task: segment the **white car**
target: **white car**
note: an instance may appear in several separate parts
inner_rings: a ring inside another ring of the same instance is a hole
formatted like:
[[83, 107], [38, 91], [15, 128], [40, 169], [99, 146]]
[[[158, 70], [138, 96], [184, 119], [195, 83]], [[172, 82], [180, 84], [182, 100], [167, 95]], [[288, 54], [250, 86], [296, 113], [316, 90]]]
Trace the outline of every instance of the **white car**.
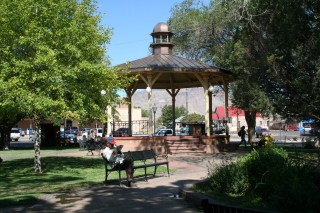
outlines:
[[81, 134], [82, 138], [84, 135], [87, 139], [88, 136], [88, 132], [89, 133], [91, 129], [89, 128], [84, 128], [81, 130], [82, 136]]
[[315, 129], [310, 126], [312, 125], [306, 125], [305, 127], [304, 125], [302, 132], [301, 130], [300, 134], [305, 135], [313, 135], [314, 130]]
[[10, 134], [10, 140], [18, 141], [20, 137], [20, 132], [18, 128], [12, 128]]
[[103, 128], [95, 128], [92, 130], [96, 131], [97, 135], [97, 137], [100, 137], [101, 138], [103, 134]]
[[173, 134], [173, 130], [171, 129], [160, 129], [156, 131], [155, 136], [172, 136]]
[[93, 130], [93, 134], [95, 134], [96, 131], [96, 135], [99, 141], [99, 138], [102, 138], [103, 132], [103, 128], [95, 128], [91, 129], [87, 128], [83, 128], [82, 131], [82, 138], [88, 138], [88, 136], [91, 130], [92, 132]]

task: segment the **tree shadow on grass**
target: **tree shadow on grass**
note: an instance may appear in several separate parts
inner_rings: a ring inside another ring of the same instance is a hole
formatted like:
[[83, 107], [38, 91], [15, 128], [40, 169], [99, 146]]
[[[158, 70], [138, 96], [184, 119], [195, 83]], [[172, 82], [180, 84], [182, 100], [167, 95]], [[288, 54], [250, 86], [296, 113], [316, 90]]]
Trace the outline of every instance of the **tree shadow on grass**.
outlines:
[[34, 172], [34, 160], [29, 158], [25, 159], [19, 159], [3, 162], [0, 167], [0, 176], [1, 180], [0, 185], [1, 190], [0, 193], [0, 205], [4, 206], [20, 204], [24, 204], [29, 202], [33, 203], [37, 196], [42, 193], [48, 193], [57, 192], [74, 188], [97, 184], [103, 179], [103, 164], [101, 159], [97, 158], [69, 157], [46, 157], [41, 158], [42, 166], [42, 173], [38, 174]]
[[[29, 203], [33, 204], [40, 194], [50, 194], [60, 192], [67, 192], [78, 188], [91, 186], [93, 185], [102, 184], [105, 178], [105, 171], [103, 162], [101, 158], [93, 157], [55, 157], [45, 157], [41, 158], [42, 166], [42, 173], [38, 174], [34, 173], [34, 162], [32, 158], [20, 159], [12, 160], [3, 162], [0, 167], [0, 176], [1, 180], [0, 185], [0, 206], [25, 205]], [[108, 179], [118, 184], [118, 172], [114, 172], [109, 175]], [[143, 178], [144, 171], [143, 170], [137, 171], [135, 177], [138, 179]], [[124, 181], [126, 176], [124, 170], [122, 176]], [[148, 170], [149, 175], [154, 171]]]

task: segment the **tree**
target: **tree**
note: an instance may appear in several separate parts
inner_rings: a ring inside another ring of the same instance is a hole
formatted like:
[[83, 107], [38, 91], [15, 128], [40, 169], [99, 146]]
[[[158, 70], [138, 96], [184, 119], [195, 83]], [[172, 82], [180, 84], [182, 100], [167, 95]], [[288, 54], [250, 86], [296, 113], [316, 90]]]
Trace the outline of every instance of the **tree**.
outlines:
[[265, 95], [261, 90], [255, 76], [252, 71], [257, 64], [259, 65], [258, 60], [256, 64], [252, 63], [253, 57], [247, 53], [251, 51], [251, 39], [246, 40], [246, 43], [237, 42], [236, 38], [239, 23], [233, 21], [231, 12], [237, 8], [223, 1], [211, 1], [210, 5], [205, 5], [197, 0], [187, 0], [174, 8], [169, 21], [175, 31], [174, 43], [176, 44], [176, 49], [182, 54], [195, 59], [201, 59], [210, 64], [215, 65], [229, 69], [237, 75], [239, 80], [231, 86], [233, 101], [233, 105], [244, 110], [246, 115], [246, 119], [249, 130], [249, 143], [252, 140], [255, 127], [256, 113], [259, 112], [267, 114], [271, 108]]
[[[316, 0], [306, 0], [293, 2], [289, 0], [263, 1], [265, 0], [251, 1], [235, 0], [227, 1], [223, 0], [211, 1], [209, 5], [204, 5], [195, 0], [187, 0], [174, 8], [170, 22], [176, 34], [174, 41], [179, 52], [188, 56], [194, 55], [212, 64], [229, 69], [239, 76], [239, 80], [231, 87], [233, 92], [234, 104], [238, 107], [244, 109], [251, 136], [253, 131], [253, 117], [257, 111], [267, 114], [274, 109], [278, 113], [284, 115], [288, 113], [299, 114], [303, 117], [315, 117], [319, 119], [319, 110], [318, 105], [320, 100], [319, 91], [319, 47], [320, 43], [319, 10], [320, 2]], [[246, 98], [241, 98], [241, 94]]]
[[[228, 8], [235, 7], [239, 9], [234, 20], [237, 25], [236, 32], [233, 37], [233, 43], [241, 47], [248, 47], [241, 55], [250, 60], [247, 65], [242, 67], [249, 68], [249, 74], [254, 78], [249, 82], [257, 82], [260, 88], [271, 101], [273, 106], [277, 112], [283, 116], [289, 113], [299, 114], [301, 117], [308, 118], [312, 117], [319, 119], [319, 110], [318, 105], [320, 100], [319, 89], [319, 59], [320, 54], [318, 50], [320, 46], [320, 41], [319, 10], [320, 2], [315, 0], [305, 0], [297, 2], [293, 2], [288, 0], [264, 1], [228, 1]], [[240, 48], [235, 48], [231, 53], [235, 54]], [[236, 58], [228, 57], [239, 62]]]
[[[86, 121], [96, 119], [103, 121], [107, 119], [103, 109], [114, 102], [119, 102], [116, 90], [124, 87], [129, 80], [119, 74], [115, 68], [107, 68], [110, 64], [105, 55], [105, 45], [110, 41], [110, 30], [99, 25], [101, 16], [97, 13], [95, 1], [91, 0], [59, 0], [55, 1], [43, 0], [3, 0], [0, 9], [1, 18], [0, 23], [0, 68], [1, 72], [0, 79], [0, 86], [1, 112], [8, 112], [16, 121], [22, 118], [30, 118], [35, 120], [35, 172], [41, 172], [40, 150], [39, 131], [40, 122], [46, 119], [58, 124], [66, 118], [72, 118], [81, 121]], [[102, 89], [106, 90], [109, 95], [103, 96], [99, 95]], [[1, 113], [1, 120], [6, 120], [5, 114]]]
[[150, 113], [150, 110], [148, 110], [142, 109], [141, 112], [142, 117], [149, 117]]
[[[158, 120], [162, 119], [161, 120], [163, 124], [163, 125], [167, 126], [172, 125], [173, 116], [172, 109], [172, 105], [165, 105], [164, 107], [163, 105], [162, 111], [161, 118], [158, 119]], [[184, 106], [180, 106], [175, 108], [175, 119], [176, 119], [182, 116], [186, 115], [186, 110]]]
[[257, 23], [259, 27], [255, 31], [251, 30], [250, 34], [259, 35], [263, 34], [268, 39], [259, 44], [258, 48], [266, 51], [264, 55], [267, 66], [265, 80], [261, 82], [268, 96], [273, 100], [278, 112], [284, 115], [288, 113], [300, 114], [302, 117], [309, 118], [313, 117], [319, 119], [320, 110], [318, 106], [320, 101], [319, 88], [320, 81], [319, 77], [320, 51], [319, 53], [320, 41], [320, 25], [319, 21], [320, 9], [320, 2], [316, 0], [305, 0], [297, 2], [293, 2], [288, 0], [282, 1], [270, 1], [266, 2], [258, 1], [254, 4], [250, 4], [250, 13], [260, 13], [263, 11], [269, 11], [260, 18], [253, 17], [253, 23]]
[[206, 116], [202, 115], [196, 113], [192, 113], [188, 115], [188, 121], [186, 116], [181, 119], [181, 122], [184, 123], [188, 122], [189, 123], [204, 123], [205, 121], [205, 117]]

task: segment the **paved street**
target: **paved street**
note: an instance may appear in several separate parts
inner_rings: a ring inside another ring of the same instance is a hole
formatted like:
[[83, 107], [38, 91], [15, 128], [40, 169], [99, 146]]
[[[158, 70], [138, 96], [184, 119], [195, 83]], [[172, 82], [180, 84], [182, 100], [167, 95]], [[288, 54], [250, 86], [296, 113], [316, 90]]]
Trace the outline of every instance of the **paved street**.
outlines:
[[[271, 133], [275, 140], [277, 144], [285, 144], [289, 145], [293, 144], [297, 145], [301, 144], [302, 137], [307, 138], [309, 137], [307, 136], [301, 136], [299, 132], [297, 131], [285, 131], [275, 130], [271, 130]], [[19, 141], [17, 142], [11, 142], [11, 147], [33, 147], [33, 143], [31, 142], [30, 141], [29, 135], [25, 135], [24, 137], [20, 137]], [[230, 132], [230, 142], [233, 143], [238, 143], [240, 142], [240, 138], [237, 134], [236, 132]], [[261, 139], [259, 138], [254, 138], [255, 141], [259, 141]], [[293, 138], [297, 138], [297, 141], [294, 141]], [[81, 139], [80, 135], [77, 139]]]

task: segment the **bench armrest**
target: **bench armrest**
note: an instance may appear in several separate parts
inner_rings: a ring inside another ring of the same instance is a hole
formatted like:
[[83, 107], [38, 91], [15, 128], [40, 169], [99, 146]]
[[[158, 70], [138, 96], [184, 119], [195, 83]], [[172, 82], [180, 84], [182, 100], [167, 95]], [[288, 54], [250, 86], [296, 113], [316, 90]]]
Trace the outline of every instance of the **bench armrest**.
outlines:
[[159, 154], [161, 155], [156, 154], [155, 157], [158, 158], [163, 158], [167, 160], [168, 160], [168, 154]]

